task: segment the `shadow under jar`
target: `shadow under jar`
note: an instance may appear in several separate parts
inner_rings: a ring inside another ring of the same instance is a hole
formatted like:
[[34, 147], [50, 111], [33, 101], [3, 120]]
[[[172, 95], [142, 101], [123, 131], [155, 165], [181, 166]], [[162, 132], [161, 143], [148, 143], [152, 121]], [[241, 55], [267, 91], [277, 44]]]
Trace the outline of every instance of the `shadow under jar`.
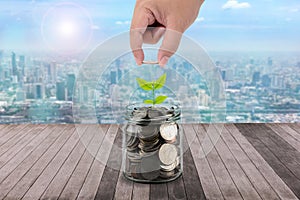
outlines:
[[122, 167], [123, 173], [126, 178], [136, 182], [149, 183], [160, 183], [172, 181], [179, 177], [182, 173], [183, 165], [182, 160], [182, 129], [178, 124], [181, 113], [179, 107], [176, 105], [168, 105], [164, 104], [152, 106], [145, 106], [145, 104], [134, 104], [128, 106], [125, 117], [126, 121], [122, 128], [123, 132], [123, 165]]

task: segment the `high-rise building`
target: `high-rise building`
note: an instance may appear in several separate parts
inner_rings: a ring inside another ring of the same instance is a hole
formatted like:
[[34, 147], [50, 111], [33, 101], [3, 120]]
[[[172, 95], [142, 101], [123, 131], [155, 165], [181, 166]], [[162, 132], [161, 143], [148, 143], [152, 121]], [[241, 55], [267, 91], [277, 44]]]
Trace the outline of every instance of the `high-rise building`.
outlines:
[[82, 91], [83, 100], [84, 102], [88, 102], [89, 98], [89, 96], [88, 87], [84, 85], [82, 88], [83, 92]]
[[119, 80], [121, 80], [123, 73], [122, 75], [122, 71], [119, 67], [117, 70], [118, 81]]
[[56, 76], [57, 71], [57, 67], [56, 67], [57, 65], [55, 61], [54, 61], [49, 64], [51, 65], [48, 65], [48, 81], [53, 84], [57, 83], [56, 82], [56, 80], [57, 74]]
[[34, 89], [34, 98], [37, 99], [43, 99], [44, 97], [44, 92], [45, 94], [43, 84], [39, 83], [36, 83]]
[[220, 74], [221, 72], [221, 76], [224, 81], [233, 81], [234, 77], [234, 74], [233, 69], [221, 69]]
[[65, 87], [65, 82], [61, 81], [59, 82], [57, 82], [56, 85], [56, 99], [61, 101], [65, 101], [66, 100]]
[[111, 84], [116, 84], [117, 82], [117, 72], [115, 71], [111, 71], [110, 74]]
[[4, 80], [4, 70], [2, 65], [1, 64], [0, 62], [0, 82]]
[[34, 99], [34, 85], [32, 84], [25, 84], [26, 98], [27, 99]]
[[0, 50], [0, 65], [1, 65], [3, 57], [4, 51], [2, 50]]
[[25, 74], [25, 56], [24, 55], [20, 55], [19, 58], [19, 66], [21, 70], [21, 75], [24, 76]]
[[273, 65], [273, 61], [271, 57], [268, 57], [268, 66], [272, 66]]
[[285, 77], [279, 74], [272, 74], [271, 77], [271, 88], [276, 89], [284, 89], [285, 85], [284, 86], [285, 82]]
[[18, 102], [23, 101], [24, 101], [26, 96], [26, 95], [25, 91], [19, 88], [18, 90], [17, 88], [16, 95], [16, 101], [20, 101]]
[[270, 87], [271, 83], [271, 79], [269, 75], [266, 74], [262, 76], [261, 78], [262, 86], [264, 87], [268, 87], [266, 88]]
[[260, 72], [256, 71], [258, 72], [254, 72], [252, 78], [252, 85], [256, 86], [255, 85], [260, 81]]
[[73, 99], [73, 94], [75, 83], [75, 75], [73, 74], [68, 74], [67, 77], [67, 99], [68, 101], [72, 101]]
[[16, 54], [13, 52], [12, 51], [11, 58], [12, 71], [12, 75], [15, 76], [19, 75], [18, 74], [18, 72], [16, 60]]

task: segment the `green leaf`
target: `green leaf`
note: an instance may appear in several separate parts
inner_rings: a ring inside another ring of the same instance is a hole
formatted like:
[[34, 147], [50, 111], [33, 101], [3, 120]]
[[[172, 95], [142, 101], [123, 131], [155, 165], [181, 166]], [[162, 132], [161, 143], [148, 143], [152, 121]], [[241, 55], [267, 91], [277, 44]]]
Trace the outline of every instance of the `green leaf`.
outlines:
[[147, 104], [153, 104], [153, 100], [146, 99], [145, 101], [144, 99], [144, 103]]
[[145, 80], [140, 78], [136, 78], [137, 81], [140, 87], [144, 90], [148, 91], [152, 90], [153, 84], [152, 82], [148, 82]]
[[154, 88], [155, 90], [159, 89], [163, 87], [166, 81], [166, 73], [165, 73], [157, 79], [154, 84]]
[[161, 95], [161, 96], [156, 97], [155, 102], [155, 104], [160, 104], [164, 102], [166, 100], [167, 96], [165, 96]]

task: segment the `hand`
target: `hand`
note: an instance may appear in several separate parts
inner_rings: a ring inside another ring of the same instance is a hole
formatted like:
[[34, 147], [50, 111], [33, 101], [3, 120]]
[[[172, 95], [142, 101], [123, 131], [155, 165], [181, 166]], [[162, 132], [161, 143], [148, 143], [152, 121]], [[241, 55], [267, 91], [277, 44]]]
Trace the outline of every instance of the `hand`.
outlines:
[[[181, 38], [183, 32], [194, 22], [198, 15], [199, 10], [204, 0], [137, 0], [131, 24], [130, 35], [130, 45], [134, 55], [137, 64], [141, 65], [144, 58], [144, 53], [142, 49], [142, 43], [156, 44], [164, 34], [164, 37], [158, 53], [159, 66], [163, 66], [167, 63], [169, 58], [175, 53], [179, 45]], [[146, 27], [150, 26], [155, 27], [150, 29]]]

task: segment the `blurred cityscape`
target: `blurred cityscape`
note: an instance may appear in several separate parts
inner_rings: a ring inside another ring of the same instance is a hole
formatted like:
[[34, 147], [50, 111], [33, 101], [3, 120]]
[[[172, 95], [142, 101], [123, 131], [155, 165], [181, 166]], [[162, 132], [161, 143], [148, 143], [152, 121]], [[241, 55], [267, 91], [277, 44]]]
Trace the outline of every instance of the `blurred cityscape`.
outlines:
[[[14, 51], [8, 51], [0, 50], [0, 123], [83, 123], [82, 119], [77, 116], [73, 116], [74, 102], [77, 102], [83, 112], [88, 107], [95, 107], [96, 115], [99, 123], [115, 123], [119, 122], [115, 117], [115, 111], [125, 107], [129, 96], [130, 84], [123, 77], [130, 72], [131, 63], [124, 60], [116, 60], [100, 79], [99, 91], [91, 91], [87, 85], [75, 85], [83, 60], [67, 59], [56, 60], [52, 57], [27, 55]], [[300, 56], [296, 53], [257, 53], [213, 52], [210, 53], [223, 81], [226, 98], [226, 115], [223, 122], [300, 122]], [[177, 83], [176, 95], [181, 100], [181, 104], [192, 104], [196, 100], [200, 105], [197, 111], [200, 116], [201, 122], [209, 123], [214, 111], [210, 109], [214, 98], [219, 94], [221, 89], [217, 87], [212, 91], [208, 91], [202, 78], [196, 73], [186, 73], [192, 70], [189, 63], [173, 58], [169, 63], [176, 72], [182, 75], [185, 80], [190, 80], [189, 85], [193, 92], [192, 98], [186, 85], [178, 84], [176, 74], [169, 77], [169, 81], [173, 81], [173, 85]]]

